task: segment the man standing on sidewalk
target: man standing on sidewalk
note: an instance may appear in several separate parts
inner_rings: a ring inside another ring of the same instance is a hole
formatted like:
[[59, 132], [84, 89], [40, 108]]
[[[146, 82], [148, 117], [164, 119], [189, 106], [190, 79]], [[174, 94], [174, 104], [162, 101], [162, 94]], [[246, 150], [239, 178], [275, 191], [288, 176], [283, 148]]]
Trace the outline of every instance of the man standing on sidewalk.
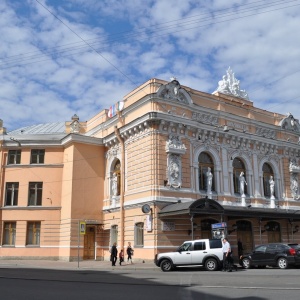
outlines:
[[116, 245], [116, 244], [115, 242], [111, 248], [111, 258], [112, 266], [115, 266], [117, 259], [118, 251]]
[[229, 243], [227, 239], [228, 238], [223, 238], [223, 245], [222, 249], [223, 255], [223, 270], [221, 271], [225, 271], [227, 270], [228, 272], [232, 272], [231, 259], [230, 254], [231, 256], [231, 248]]

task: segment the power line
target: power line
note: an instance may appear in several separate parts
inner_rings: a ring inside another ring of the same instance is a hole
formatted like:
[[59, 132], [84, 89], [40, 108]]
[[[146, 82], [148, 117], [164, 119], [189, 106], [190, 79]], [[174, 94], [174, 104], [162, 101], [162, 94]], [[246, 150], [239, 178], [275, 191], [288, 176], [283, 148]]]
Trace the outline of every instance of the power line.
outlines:
[[89, 43], [85, 40], [71, 28], [58, 17], [54, 14], [45, 6], [38, 0], [35, 1], [40, 4], [43, 7], [53, 16], [58, 20], [74, 34], [86, 44], [94, 51], [100, 56], [115, 69], [125, 77], [132, 83], [135, 84], [129, 77], [118, 68], [106, 58], [98, 51]]
[[[275, 11], [270, 9], [269, 11], [261, 12], [253, 14], [246, 16], [235, 17], [235, 18], [210, 23], [190, 28], [186, 28], [179, 30], [163, 33], [156, 34], [159, 28], [161, 32], [165, 30], [169, 30], [174, 27], [178, 28], [178, 26], [183, 25], [188, 22], [183, 22], [179, 24], [175, 24], [167, 27], [160, 26], [163, 24], [178, 21], [178, 20], [162, 23], [156, 26], [152, 26], [150, 31], [147, 32], [140, 30], [121, 36], [123, 38], [118, 37], [117, 39], [109, 39], [105, 41], [108, 43], [119, 42], [123, 39], [124, 40], [130, 38], [139, 37], [143, 34], [150, 35], [151, 38], [156, 37], [163, 36], [182, 31], [189, 30], [196, 28], [204, 27], [224, 22], [226, 22], [255, 15]], [[50, 55], [56, 55], [65, 56], [60, 54], [65, 52], [72, 51], [78, 49], [82, 49], [82, 51], [72, 54], [77, 54], [87, 50], [85, 48], [90, 48], [94, 51], [100, 51], [105, 48], [95, 49], [96, 45], [103, 42], [102, 40], [98, 40], [94, 42], [87, 42], [88, 40], [84, 40], [80, 37], [81, 40], [85, 42], [86, 45], [80, 45], [76, 47], [72, 47], [64, 48], [60, 50], [53, 52], [48, 51], [50, 50], [43, 50], [43, 52], [37, 55], [33, 55], [25, 57], [24, 54], [19, 58], [15, 56], [9, 57], [2, 59], [2, 65], [16, 64], [20, 61], [29, 60], [34, 59], [41, 56]], [[218, 19], [230, 16], [231, 15], [236, 15], [237, 12], [231, 12], [221, 15], [215, 15]], [[189, 25], [191, 25], [212, 19], [212, 17], [208, 17], [208, 18], [195, 21], [188, 21]], [[264, 6], [264, 8], [282, 4], [282, 1], [277, 1], [271, 4], [273, 5]], [[67, 25], [46, 8], [49, 12], [59, 20], [66, 26], [74, 33]], [[238, 11], [240, 13], [249, 11], [249, 8], [247, 8], [242, 10]], [[250, 8], [250, 11], [256, 10], [260, 7], [258, 6]], [[284, 9], [292, 6], [285, 6], [277, 9]], [[2, 68], [5, 69], [15, 67], [10, 65], [8, 67]], [[65, 47], [63, 46], [53, 48], [55, 49]], [[147, 36], [141, 40], [148, 39], [148, 36]], [[291, 0], [289, 2], [299, 1], [297, 0]], [[45, 59], [37, 61], [38, 62], [45, 61]], [[198, 15], [189, 18], [193, 18], [198, 17]], [[30, 52], [27, 54], [35, 53], [37, 52]], [[28, 63], [24, 63], [20, 65], [24, 65]], [[284, 4], [288, 3], [285, 0]], [[36, 63], [34, 61], [29, 63]], [[109, 45], [105, 47], [106, 49]], [[95, 39], [90, 40], [94, 41]], [[51, 58], [47, 58], [50, 60]], [[139, 41], [138, 39], [135, 40]]]
[[[151, 28], [152, 31], [156, 31], [161, 28], [163, 29], [165, 28], [161, 25], [172, 23], [183, 20], [187, 20], [195, 18], [199, 18], [198, 17], [203, 15], [207, 16], [208, 12], [204, 12], [204, 13], [199, 14], [188, 17], [173, 20], [157, 24], [158, 25], [151, 25], [151, 27], [142, 27], [135, 31], [134, 32], [130, 31], [125, 31], [114, 34], [112, 34], [109, 36], [127, 35], [127, 37], [132, 37], [132, 36], [137, 34], [144, 33], [145, 32], [141, 30], [146, 30], [150, 28]], [[10, 56], [0, 59], [3, 61], [15, 58], [21, 55], [32, 54], [36, 53], [40, 55], [40, 51], [31, 51], [26, 53], [15, 55]], [[67, 46], [82, 43], [80, 42], [72, 42], [74, 43], [70, 43], [60, 46], [52, 47], [41, 51], [47, 51], [47, 52], [52, 49], [54, 49], [61, 48]], [[286, 1], [280, 0], [279, 1], [275, 1], [271, 3], [270, 3], [266, 6], [266, 4], [262, 4], [265, 6], [268, 7], [273, 6], [269, 4], [271, 4], [278, 5], [284, 3], [286, 3]], [[258, 3], [260, 2], [264, 2], [264, 0], [254, 2], [250, 3], [248, 3], [237, 6], [238, 8], [242, 7], [247, 6], [250, 4]], [[222, 10], [217, 10], [213, 12], [215, 14], [219, 12], [226, 11], [227, 11], [232, 8], [230, 7], [231, 8], [220, 9]], [[98, 40], [98, 38], [96, 39], [87, 39], [86, 41], [90, 42], [90, 43], [95, 40]], [[243, 12], [242, 8], [241, 10], [232, 12], [234, 13], [234, 14]], [[218, 15], [214, 15], [214, 17], [222, 17], [222, 14]], [[252, 9], [256, 9], [260, 6], [254, 6], [256, 7], [252, 7]], [[178, 22], [176, 24], [171, 26], [178, 26]], [[291, 0], [288, 2], [294, 1], [298, 1], [296, 0]], [[121, 37], [117, 37], [118, 41]], [[78, 47], [82, 47], [81, 45]]]

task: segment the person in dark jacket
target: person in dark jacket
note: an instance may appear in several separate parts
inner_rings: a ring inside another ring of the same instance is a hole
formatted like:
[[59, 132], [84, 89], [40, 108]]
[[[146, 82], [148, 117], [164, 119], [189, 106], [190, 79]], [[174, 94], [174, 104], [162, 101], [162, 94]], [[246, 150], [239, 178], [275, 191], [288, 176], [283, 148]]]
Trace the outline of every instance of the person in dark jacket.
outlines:
[[243, 246], [243, 245], [240, 239], [238, 239], [238, 244], [237, 242], [238, 248], [238, 252], [239, 260], [243, 254], [243, 249], [244, 251]]
[[127, 255], [127, 261], [128, 263], [130, 259], [132, 265], [133, 262], [132, 261], [133, 250], [131, 246], [131, 244], [129, 241], [128, 244], [126, 251]]
[[111, 248], [111, 258], [112, 266], [115, 266], [117, 260], [118, 252], [117, 247], [115, 242]]

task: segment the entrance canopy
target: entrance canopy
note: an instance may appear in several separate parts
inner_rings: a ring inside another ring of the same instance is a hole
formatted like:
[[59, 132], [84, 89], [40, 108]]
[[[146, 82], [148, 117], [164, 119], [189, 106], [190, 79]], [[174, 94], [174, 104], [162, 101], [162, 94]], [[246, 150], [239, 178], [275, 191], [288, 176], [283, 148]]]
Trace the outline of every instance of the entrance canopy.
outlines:
[[278, 208], [257, 208], [250, 205], [246, 207], [236, 206], [222, 205], [218, 202], [212, 199], [206, 198], [202, 198], [197, 200], [181, 203], [171, 204], [163, 208], [158, 214], [160, 217], [164, 217], [176, 215], [186, 215], [186, 214], [195, 216], [199, 215], [217, 215], [228, 216], [229, 219], [244, 218], [254, 218], [252, 217], [263, 219], [281, 219], [300, 220], [300, 210], [293, 210]]

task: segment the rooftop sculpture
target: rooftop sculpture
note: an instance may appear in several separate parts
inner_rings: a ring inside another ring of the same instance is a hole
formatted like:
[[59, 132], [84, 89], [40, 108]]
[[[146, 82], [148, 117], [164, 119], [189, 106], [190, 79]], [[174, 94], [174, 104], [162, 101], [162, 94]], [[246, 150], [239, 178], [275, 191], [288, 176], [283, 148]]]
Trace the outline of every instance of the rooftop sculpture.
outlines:
[[218, 87], [216, 91], [213, 93], [217, 92], [229, 95], [234, 95], [232, 96], [243, 98], [247, 100], [249, 100], [248, 94], [245, 90], [241, 90], [240, 87], [240, 81], [235, 78], [235, 75], [231, 68], [229, 67], [226, 73], [227, 74], [223, 76], [222, 80], [218, 82]]

